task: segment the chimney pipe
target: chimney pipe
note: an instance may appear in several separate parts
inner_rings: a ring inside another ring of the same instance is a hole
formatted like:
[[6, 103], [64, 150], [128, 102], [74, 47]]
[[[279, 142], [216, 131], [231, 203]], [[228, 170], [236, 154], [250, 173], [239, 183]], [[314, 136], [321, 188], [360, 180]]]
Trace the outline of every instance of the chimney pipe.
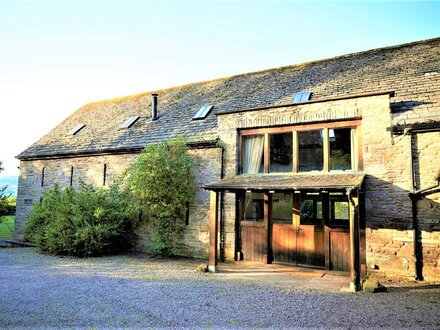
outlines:
[[152, 115], [151, 120], [153, 120], [153, 121], [158, 119], [157, 108], [157, 98], [158, 94], [154, 93], [152, 95]]

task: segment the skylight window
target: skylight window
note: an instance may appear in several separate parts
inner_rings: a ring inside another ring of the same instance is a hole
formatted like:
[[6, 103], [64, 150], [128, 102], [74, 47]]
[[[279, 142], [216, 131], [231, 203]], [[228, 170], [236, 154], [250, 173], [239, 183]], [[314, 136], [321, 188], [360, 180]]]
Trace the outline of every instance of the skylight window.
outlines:
[[71, 129], [68, 133], [70, 135], [74, 135], [78, 133], [84, 126], [85, 128], [85, 124], [79, 124], [77, 125]]
[[197, 112], [193, 118], [193, 120], [202, 119], [206, 118], [206, 117], [209, 113], [213, 107], [212, 105], [204, 105], [206, 106], [202, 106], [198, 112]]
[[125, 121], [121, 127], [122, 128], [126, 129], [127, 128], [131, 127], [139, 118], [139, 116], [132, 116], [130, 117]]
[[309, 100], [310, 100], [311, 92], [304, 91], [302, 92], [296, 92], [293, 97], [293, 102], [305, 102]]

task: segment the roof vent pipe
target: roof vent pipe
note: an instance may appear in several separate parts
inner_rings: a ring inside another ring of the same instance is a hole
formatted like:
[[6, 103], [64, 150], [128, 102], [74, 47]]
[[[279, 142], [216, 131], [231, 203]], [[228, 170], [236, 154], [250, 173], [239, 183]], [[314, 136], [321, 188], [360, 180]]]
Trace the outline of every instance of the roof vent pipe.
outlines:
[[154, 93], [152, 95], [152, 115], [151, 120], [153, 120], [153, 121], [158, 119], [157, 108], [157, 100], [158, 94]]

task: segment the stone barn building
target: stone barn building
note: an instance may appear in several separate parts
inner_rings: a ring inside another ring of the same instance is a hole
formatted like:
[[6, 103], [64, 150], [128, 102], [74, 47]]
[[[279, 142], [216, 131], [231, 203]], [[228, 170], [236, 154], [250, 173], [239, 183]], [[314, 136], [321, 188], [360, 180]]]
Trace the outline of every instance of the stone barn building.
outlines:
[[[189, 217], [184, 239], [191, 256], [210, 258], [210, 271], [217, 270], [217, 259], [246, 260], [265, 263], [281, 263], [349, 272], [355, 285], [359, 285], [361, 275], [371, 271], [394, 273], [428, 280], [440, 278], [440, 38], [428, 40], [203, 82], [87, 104], [78, 110], [18, 156], [20, 167], [15, 236], [21, 239], [23, 227], [34, 203], [38, 203], [43, 191], [55, 184], [77, 187], [82, 181], [105, 187], [137, 157], [146, 144], [162, 142], [182, 134], [188, 138], [188, 152], [196, 163], [197, 197], [189, 209]], [[148, 225], [139, 229], [139, 249], [148, 245]]]

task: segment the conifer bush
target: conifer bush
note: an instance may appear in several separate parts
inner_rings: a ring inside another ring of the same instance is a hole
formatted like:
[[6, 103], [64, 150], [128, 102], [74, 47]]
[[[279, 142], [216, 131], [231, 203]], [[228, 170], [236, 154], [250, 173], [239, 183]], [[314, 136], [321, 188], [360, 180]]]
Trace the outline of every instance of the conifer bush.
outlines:
[[149, 245], [148, 252], [155, 257], [173, 257], [183, 253], [184, 245], [182, 239], [182, 235], [185, 228], [185, 214], [189, 203], [193, 200], [195, 192], [195, 181], [193, 171], [194, 166], [192, 159], [188, 156], [185, 138], [181, 137], [172, 139], [164, 143], [147, 145], [142, 154], [128, 169], [126, 173], [126, 184], [139, 201], [144, 214], [151, 220], [153, 225], [152, 240]]
[[129, 191], [113, 186], [107, 190], [97, 189], [91, 186], [84, 186], [76, 191], [70, 187], [62, 190], [56, 185], [51, 189], [43, 193], [42, 203], [33, 205], [33, 210], [25, 228], [25, 239], [35, 244], [41, 252], [56, 255], [86, 257], [123, 252], [130, 248], [134, 239], [134, 230], [136, 221], [137, 207]]

